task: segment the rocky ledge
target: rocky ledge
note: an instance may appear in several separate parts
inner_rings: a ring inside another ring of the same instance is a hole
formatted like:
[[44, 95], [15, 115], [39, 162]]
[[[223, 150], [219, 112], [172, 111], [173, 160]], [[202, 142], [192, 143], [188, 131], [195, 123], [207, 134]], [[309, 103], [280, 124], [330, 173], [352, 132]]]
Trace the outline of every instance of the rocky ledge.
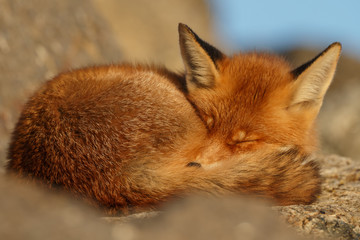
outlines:
[[293, 226], [300, 232], [317, 237], [321, 236], [326, 237], [333, 237], [339, 239], [360, 239], [360, 163], [347, 158], [332, 155], [330, 156], [322, 156], [318, 158], [321, 165], [321, 174], [323, 178], [322, 193], [314, 204], [306, 206], [296, 206], [278, 207], [274, 208]]

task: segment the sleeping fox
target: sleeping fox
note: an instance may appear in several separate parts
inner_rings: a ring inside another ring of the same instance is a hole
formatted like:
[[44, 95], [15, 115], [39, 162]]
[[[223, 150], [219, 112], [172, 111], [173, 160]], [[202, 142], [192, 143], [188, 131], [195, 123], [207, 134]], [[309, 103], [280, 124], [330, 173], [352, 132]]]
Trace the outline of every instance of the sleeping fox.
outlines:
[[185, 67], [185, 74], [178, 74], [161, 67], [123, 64], [84, 68], [63, 73], [44, 84], [26, 104], [14, 131], [8, 154], [8, 172], [38, 180], [51, 187], [59, 186], [86, 199], [112, 213], [123, 213], [156, 208], [166, 201], [193, 193], [201, 193], [213, 195], [251, 194], [271, 199], [280, 205], [308, 204], [314, 201], [320, 190], [320, 180], [318, 167], [312, 156], [316, 143], [314, 123], [326, 92], [333, 78], [341, 49], [340, 43], [334, 43], [312, 60], [294, 70], [280, 57], [265, 53], [250, 52], [228, 56], [201, 39], [187, 25], [179, 24], [180, 48]]

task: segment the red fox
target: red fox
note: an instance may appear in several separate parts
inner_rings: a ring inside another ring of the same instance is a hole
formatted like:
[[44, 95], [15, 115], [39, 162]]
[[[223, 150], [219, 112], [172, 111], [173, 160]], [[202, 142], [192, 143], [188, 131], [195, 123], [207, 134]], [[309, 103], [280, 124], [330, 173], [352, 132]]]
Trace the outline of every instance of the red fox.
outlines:
[[214, 195], [233, 194], [252, 194], [272, 199], [279, 205], [308, 204], [314, 201], [320, 190], [319, 169], [312, 156], [316, 143], [314, 122], [321, 106], [326, 91], [334, 75], [341, 49], [340, 43], [334, 43], [312, 60], [293, 71], [285, 60], [272, 54], [251, 52], [228, 56], [201, 39], [187, 25], [179, 24], [180, 48], [185, 67], [185, 74], [178, 74], [161, 67], [126, 64], [92, 67], [62, 73], [42, 86], [26, 104], [14, 131], [9, 149], [7, 170], [15, 174], [39, 180], [50, 186], [58, 186], [91, 200], [95, 204], [112, 213], [122, 213], [155, 208], [165, 202], [194, 192]]

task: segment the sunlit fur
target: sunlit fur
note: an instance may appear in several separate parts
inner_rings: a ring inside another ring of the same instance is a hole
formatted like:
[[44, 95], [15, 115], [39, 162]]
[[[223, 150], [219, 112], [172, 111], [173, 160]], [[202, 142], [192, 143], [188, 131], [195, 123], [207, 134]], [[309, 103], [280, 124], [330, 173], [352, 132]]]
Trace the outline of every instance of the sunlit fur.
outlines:
[[290, 104], [293, 96], [293, 91], [292, 87], [295, 80], [291, 73], [289, 65], [281, 58], [272, 55], [255, 53], [237, 54], [236, 55], [218, 62], [220, 76], [216, 86], [210, 90], [208, 89], [200, 89], [190, 93], [189, 98], [199, 109], [200, 117], [213, 119], [208, 132], [218, 138], [224, 138], [230, 143], [234, 135], [241, 131], [246, 134], [240, 142], [247, 140], [257, 140], [246, 142], [243, 144], [232, 144], [232, 147], [240, 151], [243, 150], [259, 148], [263, 144], [269, 143], [274, 144], [282, 144], [297, 145], [308, 152], [312, 150], [315, 145], [316, 138], [313, 126], [315, 115], [307, 109], [300, 111], [289, 111]]
[[[228, 57], [224, 55], [219, 58], [201, 57], [207, 59], [212, 73], [212, 85], [206, 85], [206, 78], [201, 78], [204, 84], [195, 83], [189, 89], [187, 81], [197, 81], [191, 74], [176, 74], [164, 68], [127, 64], [85, 68], [62, 73], [42, 86], [28, 101], [15, 128], [9, 150], [8, 170], [13, 174], [39, 180], [49, 186], [59, 186], [82, 197], [112, 213], [125, 213], [158, 207], [162, 202], [196, 192], [214, 195], [235, 194], [253, 194], [274, 200], [278, 205], [309, 204], [315, 200], [320, 188], [319, 170], [311, 155], [316, 145], [314, 123], [318, 110], [314, 103], [294, 103], [294, 95], [299, 87], [296, 83], [297, 76], [282, 58], [264, 53], [243, 53]], [[183, 52], [202, 46], [190, 35], [190, 49], [183, 42]], [[184, 25], [180, 25], [180, 34], [195, 34]], [[186, 62], [194, 58], [183, 58], [187, 69], [195, 64]], [[210, 54], [204, 49], [195, 54]], [[328, 61], [336, 63], [338, 56]]]

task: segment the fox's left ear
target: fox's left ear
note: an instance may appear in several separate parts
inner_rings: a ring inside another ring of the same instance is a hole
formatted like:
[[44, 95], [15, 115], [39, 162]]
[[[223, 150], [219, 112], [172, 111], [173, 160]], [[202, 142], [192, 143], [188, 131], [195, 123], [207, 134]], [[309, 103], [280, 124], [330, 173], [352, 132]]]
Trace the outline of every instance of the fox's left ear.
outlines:
[[190, 92], [198, 88], [209, 88], [213, 87], [216, 83], [217, 79], [219, 75], [217, 67], [216, 62], [226, 56], [217, 49], [201, 39], [190, 29], [187, 25], [180, 23], [178, 28], [179, 32], [179, 37], [181, 53], [184, 63], [186, 71], [186, 77], [187, 87]]
[[291, 108], [294, 106], [302, 108], [303, 107], [315, 107], [315, 110], [319, 111], [323, 101], [324, 96], [334, 76], [338, 60], [340, 55], [341, 49], [341, 44], [337, 42], [332, 44], [325, 50], [312, 60], [292, 71], [295, 78], [294, 87], [294, 93], [291, 102], [289, 106]]

